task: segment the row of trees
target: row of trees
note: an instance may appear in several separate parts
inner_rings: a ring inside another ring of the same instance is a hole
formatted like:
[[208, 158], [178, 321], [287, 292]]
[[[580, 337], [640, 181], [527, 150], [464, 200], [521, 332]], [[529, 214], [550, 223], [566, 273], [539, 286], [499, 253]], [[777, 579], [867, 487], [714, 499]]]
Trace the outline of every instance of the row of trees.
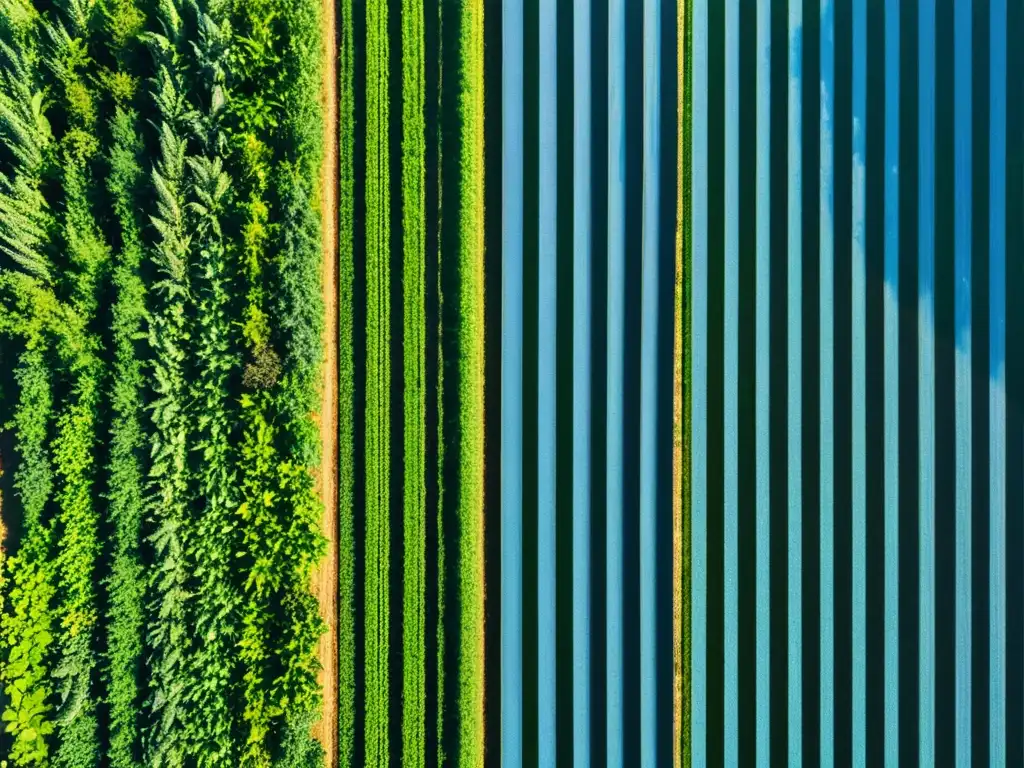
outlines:
[[320, 219], [315, 192], [321, 159], [319, 4], [312, 0], [0, 0], [0, 356], [14, 372], [0, 382], [5, 539], [0, 571], [0, 704], [5, 730], [0, 746], [9, 766], [312, 766], [322, 762], [322, 750], [309, 734], [320, 709], [316, 644], [324, 628], [308, 583], [323, 549], [313, 474], [320, 458], [314, 420], [321, 349]]

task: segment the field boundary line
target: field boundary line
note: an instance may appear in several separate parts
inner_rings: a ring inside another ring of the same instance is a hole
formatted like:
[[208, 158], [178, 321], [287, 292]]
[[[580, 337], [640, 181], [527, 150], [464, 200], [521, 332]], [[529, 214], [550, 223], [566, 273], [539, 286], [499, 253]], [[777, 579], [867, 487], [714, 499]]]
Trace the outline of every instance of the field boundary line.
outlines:
[[314, 574], [314, 593], [318, 600], [327, 629], [319, 641], [318, 655], [322, 668], [318, 676], [323, 692], [323, 717], [314, 727], [314, 735], [325, 748], [325, 768], [336, 768], [338, 764], [338, 606], [337, 602], [338, 564], [338, 347], [338, 119], [337, 68], [337, 29], [335, 0], [324, 0], [322, 26], [323, 31], [322, 102], [324, 121], [324, 152], [321, 172], [322, 262], [324, 317], [324, 353], [319, 424], [321, 444], [321, 464], [318, 476], [318, 487], [323, 505], [322, 531], [327, 540], [327, 553]]

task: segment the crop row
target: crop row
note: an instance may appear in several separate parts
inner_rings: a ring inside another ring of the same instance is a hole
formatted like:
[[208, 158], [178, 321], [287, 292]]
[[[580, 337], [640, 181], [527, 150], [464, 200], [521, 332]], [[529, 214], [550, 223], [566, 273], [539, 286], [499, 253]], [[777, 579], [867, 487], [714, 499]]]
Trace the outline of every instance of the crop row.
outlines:
[[358, 5], [346, 0], [340, 4], [339, 258], [340, 366], [339, 764], [386, 765], [399, 754], [402, 765], [482, 764], [484, 741], [484, 192], [483, 2], [433, 5], [409, 0]]
[[366, 250], [366, 390], [365, 571], [365, 763], [372, 766], [389, 764], [390, 636], [390, 494], [391, 450], [390, 436], [391, 342], [390, 238], [389, 75], [388, 3], [368, 3], [366, 7]]
[[427, 364], [426, 263], [425, 130], [425, 52], [423, 3], [413, 0], [403, 0], [401, 14], [403, 80], [402, 141], [403, 279], [404, 455], [403, 478], [403, 670], [402, 765], [411, 768], [424, 768], [426, 757], [426, 604], [426, 457], [426, 372]]
[[314, 0], [166, 0], [108, 0], [104, 2], [3, 0], [0, 7], [0, 354], [13, 371], [0, 385], [0, 428], [9, 434], [0, 465], [11, 469], [2, 508], [7, 535], [0, 577], [0, 705], [5, 726], [0, 752], [14, 766], [227, 766], [317, 766], [323, 753], [309, 733], [321, 710], [316, 645], [323, 628], [308, 582], [325, 545], [319, 532], [320, 505], [312, 482], [319, 444], [313, 419], [321, 354], [320, 220], [314, 191], [321, 158], [319, 92], [320, 8]]

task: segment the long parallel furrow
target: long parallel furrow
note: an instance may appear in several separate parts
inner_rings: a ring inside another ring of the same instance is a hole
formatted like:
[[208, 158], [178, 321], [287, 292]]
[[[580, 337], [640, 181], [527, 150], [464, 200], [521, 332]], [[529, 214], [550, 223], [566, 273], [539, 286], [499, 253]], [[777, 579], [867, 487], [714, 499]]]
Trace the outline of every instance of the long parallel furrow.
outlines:
[[355, 161], [354, 20], [352, 0], [341, 0], [339, 7], [339, 103], [338, 290], [339, 341], [338, 346], [339, 372], [338, 399], [339, 441], [338, 447], [339, 495], [339, 584], [338, 651], [339, 680], [338, 693], [338, 755], [340, 768], [350, 768], [358, 763], [355, 753], [355, 738], [357, 723], [356, 698], [356, 579], [355, 482], [354, 462], [356, 452], [354, 442], [355, 400], [354, 312], [355, 250]]
[[404, 0], [402, 8], [403, 127], [402, 144], [404, 387], [404, 529], [403, 668], [402, 765], [411, 768], [424, 766], [426, 755], [426, 608], [425, 603], [426, 569], [426, 280], [425, 159], [425, 65], [423, 4], [414, 0]]

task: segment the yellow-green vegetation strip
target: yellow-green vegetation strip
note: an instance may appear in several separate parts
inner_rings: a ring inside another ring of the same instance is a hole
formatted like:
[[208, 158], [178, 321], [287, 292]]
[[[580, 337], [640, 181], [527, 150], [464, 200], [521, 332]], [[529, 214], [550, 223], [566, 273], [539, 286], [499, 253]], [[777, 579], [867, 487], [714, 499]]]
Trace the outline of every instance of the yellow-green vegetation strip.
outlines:
[[416, 0], [403, 0], [401, 17], [403, 115], [402, 148], [404, 400], [403, 540], [404, 544], [402, 750], [402, 765], [406, 768], [423, 768], [426, 758], [426, 421], [426, 249], [425, 186], [425, 53], [423, 3]]
[[460, 120], [459, 311], [459, 390], [460, 416], [459, 497], [460, 597], [459, 766], [483, 766], [484, 760], [485, 635], [484, 488], [485, 261], [484, 256], [484, 0], [465, 0], [461, 7], [459, 109]]
[[679, 216], [681, 259], [681, 275], [680, 279], [682, 336], [682, 456], [681, 478], [682, 494], [682, 692], [681, 757], [683, 766], [690, 766], [691, 674], [691, 636], [689, 623], [691, 608], [691, 495], [690, 490], [691, 468], [691, 416], [692, 410], [691, 363], [692, 313], [691, 297], [692, 254], [691, 201], [691, 153], [692, 77], [692, 0], [681, 0], [679, 4], [679, 60], [677, 64], [680, 74], [679, 88], [681, 103], [679, 122], [680, 175]]
[[683, 74], [685, 2], [677, 3], [677, 138], [675, 263], [673, 318], [673, 550], [673, 768], [681, 768], [682, 753], [683, 687], [683, 606], [682, 583], [683, 523], [682, 519], [683, 503], [682, 481], [683, 437], [682, 427], [683, 311], [682, 286], [683, 227], [682, 178], [682, 126], [684, 89]]
[[389, 76], [388, 10], [386, 2], [371, 2], [366, 5], [366, 241], [367, 339], [366, 362], [366, 395], [365, 668], [365, 765], [370, 766], [388, 765], [390, 761], [389, 736], [389, 625], [390, 603], [389, 587], [390, 501], [390, 326], [389, 113]]
[[355, 569], [356, 537], [354, 525], [355, 454], [354, 437], [355, 396], [354, 339], [354, 196], [355, 189], [354, 156], [354, 21], [352, 0], [342, 0], [339, 4], [340, 43], [339, 52], [339, 180], [338, 203], [339, 292], [338, 301], [339, 335], [338, 353], [339, 367], [338, 403], [339, 429], [338, 459], [339, 463], [339, 574], [338, 653], [339, 681], [338, 692], [339, 768], [351, 768], [357, 764], [354, 748], [356, 725], [355, 693], [356, 689]]
[[43, 512], [52, 492], [53, 472], [46, 439], [53, 408], [50, 371], [46, 363], [49, 351], [38, 333], [31, 333], [15, 374], [20, 391], [19, 400], [14, 410], [13, 428], [21, 456], [14, 478], [15, 491], [22, 505], [22, 541], [19, 548], [6, 564], [10, 581], [5, 601], [10, 607], [0, 620], [0, 685], [6, 690], [18, 690], [22, 695], [7, 702], [3, 715], [13, 745], [8, 758], [11, 766], [41, 766], [47, 764], [54, 726], [51, 701], [53, 685], [50, 649], [56, 628], [53, 607], [56, 577], [51, 566], [52, 536], [50, 526], [43, 521]]
[[[446, 633], [445, 628], [446, 613], [445, 598], [446, 591], [445, 496], [445, 416], [444, 412], [445, 392], [444, 369], [445, 362], [444, 345], [444, 309], [442, 232], [444, 224], [443, 193], [443, 171], [444, 149], [441, 121], [438, 119], [432, 139], [437, 146], [437, 208], [435, 212], [437, 219], [436, 264], [437, 314], [437, 393], [436, 397], [437, 411], [437, 468], [436, 552], [437, 596], [435, 637], [436, 641], [436, 689], [435, 693], [437, 766], [442, 768], [447, 764], [444, 746], [445, 695], [446, 689], [445, 666]], [[438, 3], [437, 14], [438, 33], [437, 37], [438, 93], [431, 95], [436, 101], [439, 115], [444, 91], [443, 65], [445, 52], [443, 42], [444, 5]]]

